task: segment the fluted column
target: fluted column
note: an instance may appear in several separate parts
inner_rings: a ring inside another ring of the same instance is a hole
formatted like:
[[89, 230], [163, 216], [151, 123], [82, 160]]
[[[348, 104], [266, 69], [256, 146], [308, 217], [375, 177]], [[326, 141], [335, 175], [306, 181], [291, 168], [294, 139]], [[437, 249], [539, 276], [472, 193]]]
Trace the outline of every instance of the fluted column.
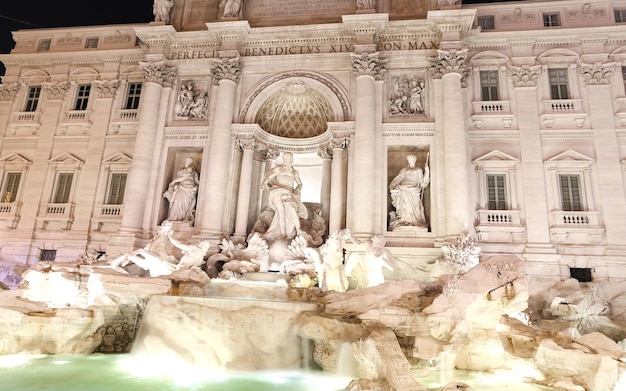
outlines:
[[330, 212], [331, 177], [332, 173], [331, 169], [332, 161], [332, 156], [328, 149], [328, 145], [323, 145], [318, 151], [318, 155], [322, 160], [322, 173], [320, 194], [321, 208], [321, 215], [325, 220], [328, 225]]
[[431, 69], [434, 77], [442, 80], [443, 103], [444, 160], [444, 178], [446, 182], [447, 189], [445, 197], [446, 212], [446, 235], [457, 235], [470, 229], [468, 168], [467, 149], [467, 141], [465, 128], [461, 80], [466, 77], [468, 70], [466, 62], [467, 50], [451, 50], [447, 51], [439, 50], [438, 57], [430, 59]]
[[[603, 209], [602, 217], [605, 226], [607, 246], [626, 246], [626, 201], [621, 180], [616, 180], [615, 175], [622, 170], [619, 148], [619, 141], [615, 129], [613, 99], [611, 95], [611, 82], [613, 64], [602, 64], [598, 63], [593, 65], [581, 64], [581, 71], [586, 87], [589, 106], [589, 114], [593, 129], [593, 143], [595, 151], [598, 179], [598, 195], [600, 199], [596, 201], [596, 205], [601, 205]], [[587, 210], [594, 210], [594, 206], [590, 203], [592, 197], [587, 197]], [[590, 183], [588, 178], [585, 178], [585, 183]]]
[[245, 240], [247, 234], [250, 203], [251, 196], [252, 172], [254, 149], [255, 144], [253, 139], [239, 139], [237, 142], [237, 147], [242, 150], [242, 157], [239, 182], [239, 188], [237, 200], [237, 204], [235, 226], [235, 236], [237, 241], [241, 241]]
[[176, 71], [162, 62], [155, 63], [140, 63], [144, 73], [144, 84], [139, 109], [139, 121], [132, 162], [128, 175], [125, 193], [124, 210], [120, 232], [133, 234], [140, 231], [145, 210], [144, 206], [146, 202], [146, 191], [148, 187], [153, 160], [155, 138], [157, 123], [163, 100], [162, 95], [164, 87], [170, 88]]
[[215, 98], [215, 106], [210, 126], [210, 134], [203, 152], [203, 163], [198, 200], [199, 206], [198, 217], [196, 223], [200, 228], [201, 234], [216, 238], [222, 236], [224, 211], [228, 189], [232, 148], [231, 141], [231, 131], [234, 108], [236, 86], [239, 79], [240, 67], [238, 59], [215, 60], [211, 72], [218, 86]]
[[353, 184], [351, 198], [352, 227], [349, 227], [354, 234], [374, 235], [375, 205], [375, 173], [376, 167], [375, 163], [376, 149], [376, 99], [383, 99], [376, 92], [376, 79], [382, 78], [386, 69], [386, 63], [378, 58], [378, 53], [352, 55], [352, 64], [356, 79], [355, 135], [353, 140], [354, 156], [354, 168], [351, 174], [351, 180]]
[[331, 233], [343, 229], [342, 224], [345, 211], [345, 203], [344, 199], [346, 192], [345, 188], [346, 184], [344, 176], [344, 151], [348, 145], [348, 138], [334, 138], [331, 140], [332, 152], [332, 165], [330, 199], [329, 224], [328, 232]]

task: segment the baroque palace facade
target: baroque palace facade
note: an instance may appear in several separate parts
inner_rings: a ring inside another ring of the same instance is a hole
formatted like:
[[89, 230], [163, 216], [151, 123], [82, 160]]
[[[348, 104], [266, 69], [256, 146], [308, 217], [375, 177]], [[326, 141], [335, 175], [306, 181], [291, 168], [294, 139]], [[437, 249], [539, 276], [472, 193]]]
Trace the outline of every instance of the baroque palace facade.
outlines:
[[[441, 254], [441, 246], [468, 232], [484, 255], [504, 253], [523, 257], [531, 281], [574, 276], [582, 280], [626, 278], [626, 1], [524, 1], [468, 6], [456, 0], [289, 0], [273, 1], [157, 0], [154, 23], [14, 31], [15, 49], [0, 56], [7, 69], [0, 86], [0, 262], [30, 265], [42, 259], [68, 262], [93, 249], [112, 257], [145, 245], [168, 217], [167, 189], [179, 169], [188, 163], [198, 174], [195, 213], [172, 222], [176, 235], [189, 242], [207, 238], [216, 244], [225, 237], [244, 242], [267, 201], [260, 182], [279, 156], [290, 151], [302, 181], [302, 200], [315, 205], [329, 233], [347, 227], [358, 238], [382, 233], [399, 264], [390, 276], [423, 278]], [[421, 195], [426, 223], [419, 227], [395, 227], [390, 184], [411, 155], [415, 155], [417, 167], [430, 169], [430, 180]]]

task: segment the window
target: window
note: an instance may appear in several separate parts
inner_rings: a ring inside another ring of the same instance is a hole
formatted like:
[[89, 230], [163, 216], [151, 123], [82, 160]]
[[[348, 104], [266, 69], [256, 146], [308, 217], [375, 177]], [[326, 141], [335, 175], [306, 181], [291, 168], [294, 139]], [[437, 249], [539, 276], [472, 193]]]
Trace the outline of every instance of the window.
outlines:
[[494, 15], [487, 15], [485, 16], [478, 16], [477, 21], [478, 26], [483, 30], [491, 30], [495, 29]]
[[72, 185], [73, 173], [59, 173], [57, 177], [56, 190], [53, 199], [53, 203], [65, 204], [69, 201], [71, 186]]
[[480, 71], [481, 98], [482, 101], [499, 101], [498, 82], [498, 71], [493, 70], [491, 71]]
[[86, 39], [85, 48], [97, 48], [99, 40], [98, 38], [88, 38]]
[[17, 172], [10, 172], [6, 174], [2, 195], [1, 203], [10, 203], [15, 201], [17, 194], [21, 177], [21, 173]]
[[626, 66], [623, 66], [621, 67], [623, 80], [622, 80], [626, 91]]
[[487, 186], [488, 208], [490, 210], [507, 210], [506, 203], [505, 174], [499, 174], [495, 175], [491, 174], [486, 175]]
[[78, 87], [74, 109], [80, 111], [86, 110], [88, 103], [91, 87], [91, 85], [80, 85]]
[[618, 23], [622, 23], [626, 22], [626, 9], [616, 9], [614, 10], [615, 22]]
[[582, 206], [580, 184], [580, 177], [577, 175], [560, 175], [559, 180], [560, 178], [561, 199], [563, 211], [582, 211]]
[[56, 251], [58, 250], [41, 249], [39, 261], [55, 261], [56, 257]]
[[142, 83], [129, 83], [128, 86], [126, 100], [125, 104], [124, 109], [138, 109], [142, 87]]
[[106, 204], [119, 205], [123, 204], [124, 194], [127, 174], [113, 173], [111, 177], [108, 196]]
[[51, 46], [51, 40], [49, 39], [43, 39], [45, 40], [40, 40], [38, 44], [37, 51], [49, 51]]
[[548, 70], [550, 89], [550, 95], [551, 99], [569, 99], [568, 85], [567, 76], [567, 69], [561, 68], [556, 69], [550, 69]]
[[543, 16], [543, 23], [544, 27], [551, 27], [560, 26], [560, 21], [559, 14], [557, 13], [544, 13]]
[[27, 112], [32, 112], [36, 111], [41, 92], [41, 86], [35, 86], [29, 88], [25, 107], [24, 111]]

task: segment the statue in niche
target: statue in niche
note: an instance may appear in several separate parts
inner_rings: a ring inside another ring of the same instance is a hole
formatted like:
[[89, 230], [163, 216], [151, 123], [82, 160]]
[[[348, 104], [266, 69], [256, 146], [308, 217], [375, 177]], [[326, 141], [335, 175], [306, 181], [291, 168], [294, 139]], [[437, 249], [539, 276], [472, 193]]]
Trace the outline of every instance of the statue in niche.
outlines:
[[427, 227], [424, 211], [423, 202], [423, 192], [430, 182], [430, 173], [428, 163], [428, 154], [425, 163], [424, 170], [416, 166], [417, 158], [415, 155], [411, 154], [406, 157], [408, 165], [400, 170], [398, 174], [391, 182], [389, 186], [392, 203], [395, 209], [395, 213], [393, 213], [389, 225], [391, 230], [404, 226]]
[[415, 76], [411, 77], [407, 75], [392, 76], [392, 82], [391, 93], [389, 99], [389, 113], [392, 115], [408, 115], [423, 114], [425, 109], [425, 83], [423, 79], [419, 79]]
[[199, 176], [197, 172], [193, 167], [194, 159], [190, 156], [185, 159], [184, 166], [178, 170], [174, 178], [170, 183], [167, 190], [163, 193], [163, 197], [167, 199], [169, 203], [169, 208], [167, 221], [182, 221], [193, 222], [195, 217], [196, 198], [199, 182]]
[[196, 93], [194, 90], [193, 84], [190, 80], [186, 82], [182, 83], [181, 90], [177, 98], [177, 101], [174, 108], [174, 112], [177, 119], [201, 119], [206, 118], [206, 113], [208, 105], [207, 92], [202, 92]]
[[154, 0], [153, 9], [153, 13], [155, 17], [155, 21], [159, 22], [160, 21], [166, 23], [164, 24], [169, 24], [170, 18], [170, 12], [174, 4], [174, 0]]
[[239, 17], [242, 7], [242, 0], [223, 0], [221, 5], [224, 11], [222, 16], [225, 18], [234, 18]]
[[269, 242], [281, 239], [293, 239], [301, 230], [300, 219], [308, 219], [308, 212], [300, 197], [302, 184], [298, 171], [292, 167], [293, 155], [288, 152], [283, 154], [282, 161], [277, 163], [264, 178], [261, 184], [261, 190], [268, 188], [270, 192], [268, 196], [268, 208], [260, 216], [253, 230], [262, 233], [263, 238]]

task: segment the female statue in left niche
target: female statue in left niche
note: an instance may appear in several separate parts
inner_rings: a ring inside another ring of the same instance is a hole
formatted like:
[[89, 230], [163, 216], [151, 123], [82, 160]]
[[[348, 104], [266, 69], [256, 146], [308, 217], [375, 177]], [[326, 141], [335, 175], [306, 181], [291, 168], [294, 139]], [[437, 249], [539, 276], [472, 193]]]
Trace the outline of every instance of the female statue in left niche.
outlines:
[[195, 217], [196, 196], [198, 191], [199, 177], [197, 171], [193, 168], [194, 158], [190, 156], [185, 159], [184, 166], [179, 169], [163, 195], [169, 201], [169, 209], [167, 221], [184, 221], [193, 222]]

